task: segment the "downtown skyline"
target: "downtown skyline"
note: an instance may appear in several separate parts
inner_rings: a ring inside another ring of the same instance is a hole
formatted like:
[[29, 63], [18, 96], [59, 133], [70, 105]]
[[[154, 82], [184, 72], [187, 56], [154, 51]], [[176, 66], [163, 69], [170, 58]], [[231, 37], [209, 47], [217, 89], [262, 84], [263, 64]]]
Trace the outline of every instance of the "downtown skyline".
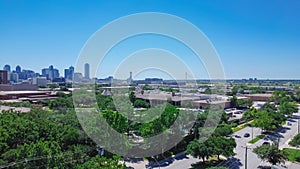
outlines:
[[[83, 46], [92, 34], [108, 23], [120, 17], [135, 13], [146, 12], [159, 12], [172, 14], [187, 20], [199, 28], [209, 39], [216, 49], [223, 64], [226, 79], [256, 78], [261, 79], [300, 79], [298, 64], [300, 60], [298, 56], [299, 50], [300, 21], [299, 2], [295, 1], [281, 2], [283, 1], [247, 2], [230, 1], [202, 2], [192, 1], [188, 3], [181, 1], [172, 1], [175, 7], [169, 8], [170, 1], [161, 2], [157, 1], [147, 1], [142, 5], [137, 1], [112, 3], [101, 1], [91, 5], [78, 1], [71, 4], [67, 1], [40, 2], [34, 1], [18, 2], [0, 1], [0, 15], [3, 22], [0, 32], [0, 57], [0, 68], [9, 63], [13, 68], [18, 65], [38, 72], [43, 68], [53, 64], [63, 74], [64, 69], [76, 64], [77, 58]], [[151, 36], [133, 38], [115, 48], [116, 50], [111, 52], [97, 77], [101, 78], [114, 75], [114, 70], [108, 67], [116, 67], [123, 59], [134, 51], [150, 47], [166, 49], [180, 56], [183, 61], [191, 62], [188, 51], [175, 42], [160, 37]], [[205, 70], [202, 66], [197, 79], [206, 79]], [[199, 66], [191, 63], [191, 67]], [[126, 73], [124, 78], [128, 77], [128, 71]], [[57, 3], [61, 5], [53, 5]]]

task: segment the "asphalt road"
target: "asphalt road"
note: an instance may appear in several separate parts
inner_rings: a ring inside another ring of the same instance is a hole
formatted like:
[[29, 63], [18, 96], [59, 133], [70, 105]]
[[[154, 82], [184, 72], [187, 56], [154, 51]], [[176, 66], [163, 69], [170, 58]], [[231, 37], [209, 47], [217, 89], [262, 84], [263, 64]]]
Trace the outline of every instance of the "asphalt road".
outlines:
[[[250, 144], [248, 143], [252, 138], [252, 129], [251, 127], [247, 127], [233, 134], [232, 137], [236, 139], [237, 146], [235, 150], [236, 155], [232, 158], [228, 159], [226, 162], [222, 163], [222, 167], [223, 166], [233, 169], [245, 168], [245, 149], [246, 145], [249, 149], [248, 148], [247, 159], [247, 168], [250, 169], [254, 169], [262, 165], [266, 164], [267, 163], [261, 161], [256, 155], [253, 151], [254, 148], [261, 145], [266, 141], [271, 143], [275, 141], [278, 141], [278, 136], [279, 138], [279, 148], [289, 147], [288, 146], [288, 141], [295, 136], [298, 132], [298, 120], [300, 120], [300, 112], [293, 114], [293, 118], [288, 119], [287, 122], [291, 122], [291, 126], [286, 124], [285, 125], [277, 129], [274, 134], [272, 134], [265, 136], [265, 137], [254, 144]], [[296, 168], [294, 167], [300, 168], [298, 165], [287, 162], [285, 166], [280, 165], [276, 167], [280, 168]], [[253, 128], [253, 138], [261, 134], [261, 129], [257, 128]], [[250, 137], [245, 138], [244, 135], [245, 133], [249, 133]]]
[[[298, 133], [298, 120], [300, 120], [300, 112], [294, 114], [293, 118], [287, 120], [293, 125], [287, 125], [287, 124], [276, 130], [275, 134], [271, 134], [260, 140], [254, 144], [247, 143], [252, 139], [252, 128], [253, 130], [253, 138], [261, 134], [261, 129], [255, 128], [247, 127], [239, 131], [232, 134], [231, 137], [235, 139], [237, 144], [235, 151], [236, 155], [221, 164], [221, 165], [231, 169], [245, 169], [245, 147], [248, 146], [247, 161], [247, 169], [255, 169], [262, 165], [267, 165], [267, 163], [262, 161], [257, 157], [255, 153], [252, 152], [255, 147], [262, 145], [263, 142], [267, 141], [271, 143], [274, 141], [278, 141], [278, 135], [280, 136], [279, 143], [279, 148], [288, 147], [288, 141]], [[191, 168], [191, 165], [201, 160], [194, 158], [190, 156], [187, 156], [182, 158], [175, 158], [159, 162], [163, 165], [157, 166], [157, 165], [153, 168], [170, 169], [186, 169]], [[300, 168], [300, 165], [288, 162], [287, 161], [285, 165], [281, 165], [275, 166], [280, 169], [284, 169], [288, 168], [291, 169], [295, 169]], [[145, 168], [145, 163], [138, 166], [134, 166], [134, 168]], [[249, 133], [251, 137], [244, 137], [244, 133]]]

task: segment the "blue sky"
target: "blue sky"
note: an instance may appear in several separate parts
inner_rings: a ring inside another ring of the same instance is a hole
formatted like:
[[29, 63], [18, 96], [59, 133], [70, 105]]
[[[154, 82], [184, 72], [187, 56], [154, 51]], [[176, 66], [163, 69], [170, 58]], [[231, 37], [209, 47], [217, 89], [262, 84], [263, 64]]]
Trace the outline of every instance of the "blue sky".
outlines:
[[[74, 0], [53, 0], [49, 1], [29, 0], [0, 0], [0, 68], [9, 63], [14, 69], [17, 64], [26, 69], [31, 69], [39, 72], [43, 68], [52, 64], [60, 70], [61, 75], [63, 75], [63, 69], [75, 64], [81, 49], [91, 35], [106, 24], [118, 18], [131, 14], [143, 12], [159, 12], [172, 14], [187, 20], [199, 28], [210, 40], [216, 49], [223, 64], [226, 78], [245, 78], [256, 77], [262, 79], [300, 79], [300, 1], [267, 0], [263, 1], [256, 0], [252, 1], [226, 0], [211, 1], [165, 0], [151, 0], [143, 1], [139, 0], [121, 1], [110, 0], [89, 2]], [[133, 38], [129, 43], [122, 44], [137, 50], [144, 48], [158, 47], [180, 54], [182, 60], [191, 61], [183, 54], [185, 49], [167, 39], [164, 43], [151, 43], [151, 39], [155, 42], [162, 41], [156, 37]], [[98, 76], [103, 77], [114, 74], [114, 66], [121, 60], [121, 56], [114, 56], [119, 59], [107, 59], [104, 66], [100, 68]], [[127, 51], [122, 51], [122, 45], [112, 53], [123, 56]], [[205, 78], [202, 68], [200, 64], [197, 78]], [[144, 46], [140, 44], [141, 40], [145, 40]], [[198, 68], [191, 64], [192, 69]]]

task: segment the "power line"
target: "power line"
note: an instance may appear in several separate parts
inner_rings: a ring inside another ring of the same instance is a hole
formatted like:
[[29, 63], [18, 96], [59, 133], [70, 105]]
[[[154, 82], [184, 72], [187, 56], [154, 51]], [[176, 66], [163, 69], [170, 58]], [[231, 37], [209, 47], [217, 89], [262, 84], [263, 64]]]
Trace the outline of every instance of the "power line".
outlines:
[[88, 152], [91, 150], [83, 150], [85, 151], [81, 151], [73, 152], [73, 153], [66, 151], [68, 152], [64, 152], [56, 155], [48, 155], [40, 156], [29, 158], [24, 158], [23, 160], [15, 161], [17, 162], [12, 162], [6, 165], [1, 165], [0, 167], [1, 169], [6, 168], [8, 168], [16, 165], [19, 164], [25, 163], [27, 165], [29, 162], [42, 160], [45, 159], [50, 159], [60, 156], [64, 157], [62, 156], [67, 155], [75, 155], [75, 154]]

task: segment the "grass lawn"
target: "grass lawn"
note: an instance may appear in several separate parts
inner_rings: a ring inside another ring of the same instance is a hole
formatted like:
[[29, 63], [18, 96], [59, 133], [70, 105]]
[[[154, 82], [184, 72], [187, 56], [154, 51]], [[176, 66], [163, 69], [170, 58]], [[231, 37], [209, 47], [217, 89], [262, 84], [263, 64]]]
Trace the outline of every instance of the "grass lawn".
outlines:
[[264, 137], [266, 135], [260, 135], [258, 136], [252, 140], [251, 139], [248, 143], [254, 144], [255, 143]]
[[300, 162], [300, 150], [288, 148], [285, 148], [282, 150], [288, 154], [288, 160], [292, 162], [296, 162], [294, 161]]
[[250, 125], [248, 124], [252, 124], [253, 121], [250, 121], [250, 122], [242, 124], [234, 128], [231, 129], [233, 130], [231, 131], [236, 132], [245, 128]]

